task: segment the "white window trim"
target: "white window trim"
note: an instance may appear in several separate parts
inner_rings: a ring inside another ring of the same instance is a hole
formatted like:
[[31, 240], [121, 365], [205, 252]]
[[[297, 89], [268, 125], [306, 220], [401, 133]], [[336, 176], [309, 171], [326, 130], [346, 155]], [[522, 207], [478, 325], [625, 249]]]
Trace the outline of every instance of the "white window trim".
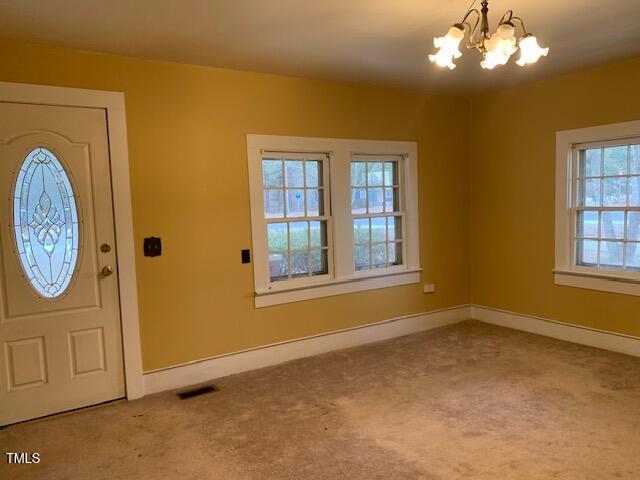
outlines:
[[627, 122], [556, 132], [556, 200], [555, 223], [555, 257], [554, 280], [555, 284], [630, 295], [640, 296], [640, 278], [634, 273], [577, 266], [572, 258], [572, 232], [573, 228], [571, 212], [572, 178], [572, 153], [575, 145], [593, 142], [602, 142], [629, 139], [640, 136], [640, 121]]
[[[412, 142], [301, 137], [247, 134], [247, 146], [254, 264], [255, 306], [260, 307], [367, 290], [420, 282], [418, 187], [417, 182], [417, 143]], [[332, 207], [329, 230], [332, 236], [332, 275], [308, 278], [294, 286], [290, 283], [280, 285], [269, 282], [267, 237], [263, 210], [262, 155], [264, 151], [327, 153], [330, 167], [330, 182], [329, 189]], [[355, 271], [353, 263], [353, 233], [350, 203], [350, 163], [352, 156], [359, 154], [399, 155], [404, 157], [403, 179], [404, 197], [407, 206], [405, 214], [406, 219], [403, 264], [383, 269]]]

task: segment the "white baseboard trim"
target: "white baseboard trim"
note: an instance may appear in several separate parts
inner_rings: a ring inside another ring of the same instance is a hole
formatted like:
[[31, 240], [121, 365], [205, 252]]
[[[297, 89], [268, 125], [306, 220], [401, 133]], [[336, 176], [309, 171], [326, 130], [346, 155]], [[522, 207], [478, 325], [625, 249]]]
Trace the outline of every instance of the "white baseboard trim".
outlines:
[[558, 321], [521, 314], [493, 308], [476, 305], [471, 305], [471, 318], [487, 323], [524, 331], [544, 336], [630, 355], [640, 357], [640, 338], [581, 326], [564, 323]]
[[463, 305], [445, 309], [400, 317], [366, 325], [278, 343], [209, 358], [144, 373], [143, 377], [145, 395], [187, 386], [242, 372], [278, 364], [295, 359], [316, 355], [330, 351], [352, 347], [414, 333], [471, 319], [470, 305]]

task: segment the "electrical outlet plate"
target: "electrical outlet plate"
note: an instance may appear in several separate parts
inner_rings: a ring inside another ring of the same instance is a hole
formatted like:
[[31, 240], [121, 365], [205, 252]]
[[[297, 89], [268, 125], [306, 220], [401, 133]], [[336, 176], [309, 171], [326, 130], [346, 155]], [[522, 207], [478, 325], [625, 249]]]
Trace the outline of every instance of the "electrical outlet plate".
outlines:
[[435, 291], [435, 284], [425, 284], [423, 287], [424, 294], [425, 293], [434, 293]]

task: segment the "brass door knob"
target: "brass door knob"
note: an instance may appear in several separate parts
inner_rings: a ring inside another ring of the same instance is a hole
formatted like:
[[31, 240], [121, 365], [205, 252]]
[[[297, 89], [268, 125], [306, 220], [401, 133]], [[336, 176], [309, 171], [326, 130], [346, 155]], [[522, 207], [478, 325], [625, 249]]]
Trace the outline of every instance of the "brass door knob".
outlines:
[[104, 266], [101, 271], [101, 274], [106, 277], [112, 275], [113, 271], [113, 268], [110, 266]]

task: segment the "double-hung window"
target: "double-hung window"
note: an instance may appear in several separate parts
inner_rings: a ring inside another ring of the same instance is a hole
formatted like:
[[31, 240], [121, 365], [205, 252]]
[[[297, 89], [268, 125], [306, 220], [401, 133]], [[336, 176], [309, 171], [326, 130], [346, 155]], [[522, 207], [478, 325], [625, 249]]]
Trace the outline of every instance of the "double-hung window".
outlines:
[[261, 158], [264, 215], [267, 231], [269, 274], [269, 281], [275, 282], [326, 275], [330, 273], [328, 234], [330, 215], [328, 201], [329, 191], [326, 187], [328, 178], [325, 155], [267, 152]]
[[636, 295], [640, 295], [640, 122], [629, 123], [590, 128], [558, 133], [558, 152], [556, 226], [556, 283]]
[[402, 246], [403, 207], [400, 170], [404, 158], [395, 156], [359, 155], [352, 158], [351, 165], [351, 211], [353, 219], [354, 251], [354, 265], [356, 271], [383, 268], [402, 264], [403, 253]]
[[417, 151], [415, 142], [399, 142], [248, 135], [247, 140], [254, 261], [255, 301], [257, 307], [418, 282], [420, 278], [418, 246]]
[[617, 271], [640, 272], [640, 138], [622, 142], [601, 142], [589, 144], [575, 145], [576, 171], [574, 190], [576, 194], [572, 210], [575, 223], [574, 233], [576, 265], [590, 268]]

